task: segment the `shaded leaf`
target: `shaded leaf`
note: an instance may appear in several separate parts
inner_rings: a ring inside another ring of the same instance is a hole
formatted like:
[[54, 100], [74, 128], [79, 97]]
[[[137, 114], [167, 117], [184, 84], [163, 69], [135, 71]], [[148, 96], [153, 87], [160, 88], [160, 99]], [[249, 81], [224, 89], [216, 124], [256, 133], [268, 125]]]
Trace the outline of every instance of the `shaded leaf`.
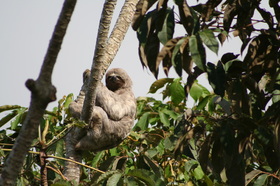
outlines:
[[201, 31], [200, 30], [199, 34], [202, 41], [207, 47], [215, 53], [218, 54], [219, 46], [218, 42], [212, 30], [208, 29], [205, 29]]
[[178, 41], [184, 37], [179, 37], [177, 38], [176, 38], [169, 40], [161, 50], [158, 55], [157, 57], [156, 64], [156, 69], [158, 69], [160, 62], [163, 61], [163, 69], [166, 75], [168, 76], [168, 74], [169, 70], [172, 65], [171, 60], [172, 56], [172, 52]]
[[158, 33], [158, 37], [160, 41], [164, 46], [167, 42], [168, 41], [173, 38], [174, 29], [175, 25], [174, 17], [174, 13], [173, 9], [167, 9], [165, 15], [164, 24], [163, 22], [162, 28]]
[[172, 55], [172, 64], [175, 69], [175, 70], [179, 76], [182, 76], [182, 53], [180, 51], [182, 44], [186, 41], [184, 40], [188, 40], [189, 39], [185, 37], [181, 39], [176, 43], [176, 45], [173, 50]]
[[127, 175], [135, 177], [139, 179], [149, 186], [155, 186], [155, 182], [151, 177], [151, 172], [147, 171], [149, 170], [140, 169], [136, 169], [134, 170], [130, 170], [127, 174]]
[[194, 25], [194, 21], [193, 16], [191, 10], [186, 1], [187, 0], [175, 0], [175, 3], [178, 5], [180, 18], [180, 23], [182, 23], [184, 27], [188, 34], [189, 35], [191, 35], [193, 31]]
[[132, 22], [132, 28], [136, 31], [139, 27], [140, 26], [142, 21], [144, 17], [144, 16], [150, 7], [156, 2], [158, 1], [156, 0], [141, 0], [137, 3], [136, 8], [136, 9]]
[[189, 39], [189, 47], [191, 55], [191, 56], [194, 62], [201, 70], [205, 72], [206, 70], [206, 55], [204, 46], [203, 46], [200, 38], [196, 35], [192, 35]]
[[223, 66], [221, 62], [218, 62], [217, 66], [209, 62], [208, 64], [207, 62], [207, 71], [209, 83], [212, 87], [215, 93], [220, 96], [223, 97], [225, 92], [225, 86], [226, 80], [225, 71]]
[[106, 185], [110, 186], [114, 186], [118, 185], [118, 183], [123, 175], [121, 172], [116, 172], [118, 173], [115, 173], [110, 177], [109, 178]]
[[224, 24], [224, 30], [228, 32], [230, 29], [231, 24], [234, 17], [235, 16], [237, 15], [238, 10], [237, 5], [238, 7], [237, 2], [237, 0], [232, 0], [234, 1], [229, 1], [227, 2], [231, 2], [226, 5], [226, 7], [224, 13], [223, 26]]
[[113, 175], [116, 174], [120, 174], [120, 171], [118, 170], [114, 170], [112, 171], [107, 171], [103, 174], [101, 174], [98, 178], [96, 182], [97, 184], [101, 184], [101, 183], [109, 178]]
[[246, 184], [247, 186], [251, 181], [252, 183], [252, 180], [256, 178], [258, 175], [262, 173], [262, 171], [258, 170], [254, 170], [246, 174], [245, 178]]

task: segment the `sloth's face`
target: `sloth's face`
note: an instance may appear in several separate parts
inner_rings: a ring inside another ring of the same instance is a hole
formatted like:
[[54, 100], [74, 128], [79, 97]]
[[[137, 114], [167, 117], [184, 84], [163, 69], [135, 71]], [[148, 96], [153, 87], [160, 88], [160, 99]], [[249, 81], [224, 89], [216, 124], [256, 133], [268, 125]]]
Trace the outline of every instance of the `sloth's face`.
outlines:
[[122, 77], [114, 73], [113, 73], [109, 75], [108, 75], [106, 79], [106, 85], [109, 90], [114, 91], [118, 90], [118, 89], [122, 88], [122, 87], [125, 83], [125, 81], [121, 78]]

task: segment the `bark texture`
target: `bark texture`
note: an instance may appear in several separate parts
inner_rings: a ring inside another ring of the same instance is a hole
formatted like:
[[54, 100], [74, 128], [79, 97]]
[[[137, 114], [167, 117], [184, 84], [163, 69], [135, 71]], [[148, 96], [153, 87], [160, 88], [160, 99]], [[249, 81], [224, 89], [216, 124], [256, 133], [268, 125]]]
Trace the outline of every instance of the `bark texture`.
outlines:
[[[96, 98], [97, 91], [96, 87], [98, 87], [100, 82], [106, 71], [110, 65], [115, 56], [128, 29], [131, 23], [133, 16], [135, 12], [136, 6], [139, 0], [126, 0], [120, 14], [116, 24], [109, 38], [108, 37], [111, 21], [117, 0], [106, 0], [104, 5], [103, 10], [100, 21], [99, 26], [96, 45], [89, 81], [87, 86], [87, 90], [83, 90], [82, 94], [85, 94], [85, 98], [83, 106], [81, 119], [87, 123], [91, 120]], [[71, 131], [66, 138], [66, 152], [67, 157], [76, 161], [80, 162], [82, 159], [80, 151], [75, 150], [74, 145], [77, 142], [79, 134], [79, 129], [76, 128]], [[76, 164], [71, 162], [67, 162], [64, 174], [69, 180], [73, 180], [78, 183], [80, 178], [80, 166]]]
[[76, 0], [65, 0], [64, 4], [51, 39], [49, 45], [38, 79], [36, 81], [31, 79], [27, 80], [26, 83], [27, 88], [31, 91], [31, 101], [28, 113], [18, 136], [11, 152], [6, 162], [1, 175], [0, 185], [4, 185], [7, 186], [11, 185], [15, 185], [18, 176], [20, 172], [25, 158], [31, 145], [33, 140], [37, 137], [38, 127], [41, 121], [46, 108], [48, 104], [52, 101], [56, 100], [56, 88], [52, 85], [51, 81], [51, 77], [56, 60], [61, 47], [62, 42], [68, 25], [76, 3]]
[[[106, 0], [104, 4], [99, 25], [98, 34], [97, 36], [96, 47], [93, 61], [97, 61], [101, 59], [105, 49], [111, 22], [111, 21], [116, 4], [117, 0]], [[80, 137], [81, 129], [77, 128], [73, 128], [66, 137], [66, 157], [75, 161], [80, 162], [82, 161], [82, 152], [75, 150], [75, 146], [77, 142]], [[93, 78], [90, 78], [90, 81], [94, 81], [94, 83], [90, 83], [91, 87], [89, 89], [88, 85], [84, 85], [81, 90], [79, 96], [75, 101], [85, 100], [85, 102], [91, 102], [95, 105], [96, 93], [95, 87], [97, 87], [101, 78], [99, 70], [99, 73], [92, 74]], [[80, 166], [72, 162], [67, 161], [65, 165], [64, 175], [67, 179], [77, 183], [79, 183], [80, 177]], [[93, 111], [93, 107], [89, 107], [92, 106], [88, 104], [82, 109], [84, 110], [81, 119], [87, 123], [89, 123], [92, 111]], [[86, 93], [93, 96], [88, 96], [85, 99], [84, 97]], [[95, 64], [93, 62], [93, 67]]]

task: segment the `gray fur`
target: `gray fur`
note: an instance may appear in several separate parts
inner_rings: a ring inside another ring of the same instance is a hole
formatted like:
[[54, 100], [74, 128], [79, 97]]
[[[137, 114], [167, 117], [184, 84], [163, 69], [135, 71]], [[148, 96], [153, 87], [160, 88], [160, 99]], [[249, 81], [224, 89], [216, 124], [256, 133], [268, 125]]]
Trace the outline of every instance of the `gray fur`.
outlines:
[[[92, 114], [88, 129], [85, 130], [87, 132], [76, 129], [72, 132], [83, 132], [81, 139], [79, 139], [75, 147], [78, 150], [83, 150], [98, 151], [111, 148], [116, 146], [123, 141], [123, 140], [130, 132], [133, 126], [136, 112], [136, 103], [134, 95], [132, 91], [132, 82], [130, 78], [126, 72], [122, 69], [118, 68], [115, 68], [108, 71], [106, 75], [106, 87], [101, 83], [97, 90], [96, 105]], [[80, 119], [84, 99], [87, 86], [87, 80], [91, 71], [88, 70], [84, 72], [84, 84], [77, 99], [69, 105], [69, 110], [73, 117]], [[117, 83], [119, 84], [114, 83], [109, 77], [112, 76], [116, 76], [121, 79]], [[110, 85], [115, 87], [113, 89]]]

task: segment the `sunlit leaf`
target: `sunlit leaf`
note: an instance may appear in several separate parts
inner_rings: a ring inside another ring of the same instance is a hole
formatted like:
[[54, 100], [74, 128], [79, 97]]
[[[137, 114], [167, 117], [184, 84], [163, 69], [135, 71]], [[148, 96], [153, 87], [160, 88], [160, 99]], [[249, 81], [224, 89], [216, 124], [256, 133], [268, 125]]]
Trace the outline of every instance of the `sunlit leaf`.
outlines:
[[169, 127], [170, 125], [170, 123], [168, 115], [167, 115], [164, 113], [160, 111], [159, 112], [160, 121], [163, 123], [164, 126]]
[[200, 97], [204, 98], [206, 96], [210, 94], [210, 92], [203, 86], [199, 84], [197, 80], [193, 83], [193, 84], [190, 90], [190, 94], [191, 96], [195, 101], [196, 103]]
[[204, 173], [201, 168], [201, 166], [197, 166], [199, 167], [195, 168], [193, 173], [195, 178], [198, 180], [200, 180], [204, 177]]
[[175, 80], [171, 83], [170, 87], [171, 101], [176, 105], [177, 105], [182, 102], [185, 98], [185, 94], [184, 89], [180, 81], [182, 79], [178, 78], [177, 79], [173, 79]]
[[138, 121], [135, 126], [135, 127], [139, 127], [141, 130], [145, 130], [148, 126], [149, 122], [149, 117], [150, 113], [147, 112], [143, 114]]

